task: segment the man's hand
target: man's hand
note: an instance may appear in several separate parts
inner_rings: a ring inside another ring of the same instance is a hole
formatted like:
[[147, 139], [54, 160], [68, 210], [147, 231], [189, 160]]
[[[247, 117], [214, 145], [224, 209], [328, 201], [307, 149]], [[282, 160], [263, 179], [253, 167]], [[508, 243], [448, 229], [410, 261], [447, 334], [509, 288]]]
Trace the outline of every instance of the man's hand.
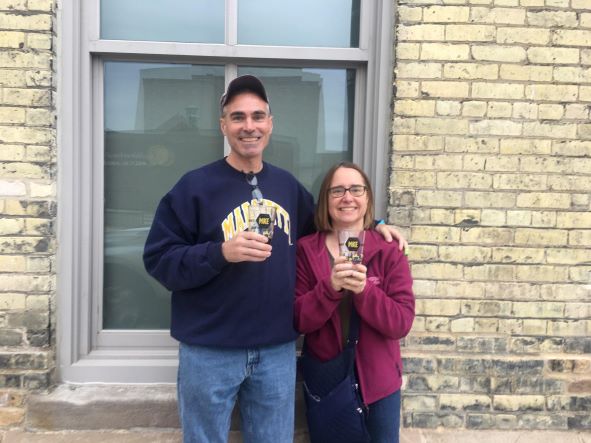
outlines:
[[253, 232], [244, 231], [239, 233], [231, 239], [222, 243], [222, 253], [226, 261], [235, 263], [244, 261], [259, 262], [263, 261], [268, 258], [271, 254], [272, 247], [268, 243], [267, 237]]
[[375, 230], [381, 234], [386, 242], [391, 242], [394, 238], [398, 241], [399, 245], [399, 250], [408, 250], [408, 246], [409, 246], [407, 241], [401, 233], [392, 225], [380, 224], [375, 227]]

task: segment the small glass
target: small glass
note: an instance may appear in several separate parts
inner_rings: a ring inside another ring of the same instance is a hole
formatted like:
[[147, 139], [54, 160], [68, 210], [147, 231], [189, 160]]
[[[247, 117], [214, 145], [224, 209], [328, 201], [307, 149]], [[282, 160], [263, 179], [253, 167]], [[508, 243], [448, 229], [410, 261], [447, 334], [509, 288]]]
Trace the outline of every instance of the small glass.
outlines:
[[364, 245], [365, 234], [365, 230], [340, 230], [338, 233], [340, 255], [346, 257], [348, 261], [354, 264], [358, 264], [362, 262]]
[[258, 233], [267, 237], [270, 241], [273, 236], [276, 214], [276, 207], [265, 205], [251, 204], [249, 208], [249, 231]]

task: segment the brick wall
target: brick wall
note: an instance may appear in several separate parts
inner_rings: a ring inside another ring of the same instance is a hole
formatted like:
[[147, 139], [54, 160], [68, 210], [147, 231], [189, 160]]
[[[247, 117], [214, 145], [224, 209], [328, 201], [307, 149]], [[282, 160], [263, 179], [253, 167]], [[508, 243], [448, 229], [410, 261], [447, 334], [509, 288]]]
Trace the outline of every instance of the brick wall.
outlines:
[[53, 343], [54, 256], [55, 188], [54, 170], [56, 150], [55, 141], [53, 50], [53, 0], [0, 0], [0, 427], [20, 425], [24, 417], [26, 392], [42, 389], [49, 385], [54, 364]]
[[591, 120], [591, 0], [402, 0], [397, 7], [395, 86], [392, 168], [389, 219], [406, 227], [412, 244], [411, 257], [417, 300], [417, 316], [412, 332], [405, 342], [405, 394], [403, 398], [403, 425], [421, 427], [528, 429], [591, 429], [591, 249]]

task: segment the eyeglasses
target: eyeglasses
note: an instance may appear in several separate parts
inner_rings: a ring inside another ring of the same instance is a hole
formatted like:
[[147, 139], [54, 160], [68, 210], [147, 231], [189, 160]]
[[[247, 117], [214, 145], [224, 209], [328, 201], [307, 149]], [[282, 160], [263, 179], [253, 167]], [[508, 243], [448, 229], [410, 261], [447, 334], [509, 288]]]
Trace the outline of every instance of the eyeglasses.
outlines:
[[246, 180], [248, 184], [252, 186], [252, 198], [256, 200], [258, 204], [262, 204], [263, 202], [263, 196], [258, 186], [258, 181], [256, 175], [252, 172], [248, 172], [250, 173], [246, 173]]
[[363, 185], [353, 185], [348, 188], [342, 186], [338, 186], [327, 189], [330, 197], [335, 198], [340, 198], [344, 196], [347, 191], [354, 197], [359, 197], [363, 196], [366, 192], [367, 187]]

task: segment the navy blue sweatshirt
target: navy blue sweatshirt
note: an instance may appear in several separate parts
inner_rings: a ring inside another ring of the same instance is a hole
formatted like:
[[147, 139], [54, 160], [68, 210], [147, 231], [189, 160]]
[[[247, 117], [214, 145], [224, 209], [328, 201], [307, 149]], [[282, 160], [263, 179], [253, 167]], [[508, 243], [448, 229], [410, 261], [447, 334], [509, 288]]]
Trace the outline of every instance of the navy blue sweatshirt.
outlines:
[[314, 205], [312, 196], [290, 173], [267, 163], [263, 163], [263, 168], [256, 176], [266, 203], [277, 207], [277, 219], [273, 238], [271, 256], [263, 262], [228, 263], [222, 255], [221, 243], [247, 228], [248, 220], [248, 208], [252, 200], [251, 189], [244, 173], [233, 168], [223, 159], [187, 173], [161, 200], [145, 245], [144, 262], [147, 271], [172, 293], [171, 334], [175, 339], [188, 344], [235, 348], [279, 344], [294, 340], [298, 335], [293, 326], [293, 310], [295, 279], [295, 255], [297, 239], [313, 231], [313, 217]]

